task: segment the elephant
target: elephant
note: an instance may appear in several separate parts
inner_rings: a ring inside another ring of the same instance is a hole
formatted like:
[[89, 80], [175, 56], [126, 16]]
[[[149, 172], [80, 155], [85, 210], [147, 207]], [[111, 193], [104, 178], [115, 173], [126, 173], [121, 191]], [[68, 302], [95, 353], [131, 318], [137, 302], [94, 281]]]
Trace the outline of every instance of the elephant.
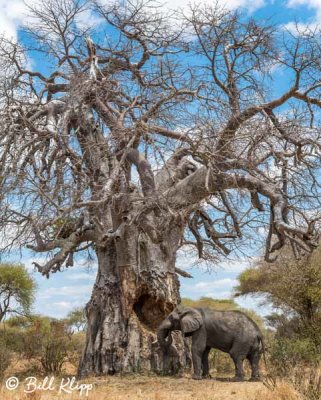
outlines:
[[208, 356], [211, 348], [219, 349], [224, 352], [229, 353], [235, 365], [235, 376], [233, 380], [240, 381], [244, 380], [243, 362], [246, 357], [250, 361], [252, 371], [251, 380], [255, 381], [260, 379], [259, 368], [259, 361], [262, 350], [265, 359], [264, 346], [262, 334], [255, 322], [242, 312], [238, 311], [220, 311], [204, 308], [197, 308], [178, 306], [162, 321], [157, 331], [157, 337], [160, 347], [165, 351], [172, 344], [171, 331], [181, 330], [184, 337], [192, 336], [192, 357], [194, 374], [192, 379], [200, 379], [209, 377], [209, 369]]

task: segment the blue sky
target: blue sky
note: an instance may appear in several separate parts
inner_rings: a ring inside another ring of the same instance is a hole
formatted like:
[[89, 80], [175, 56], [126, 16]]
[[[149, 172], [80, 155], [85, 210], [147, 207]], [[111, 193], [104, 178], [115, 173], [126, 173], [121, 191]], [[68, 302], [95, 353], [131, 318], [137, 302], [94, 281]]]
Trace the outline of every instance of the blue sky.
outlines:
[[[96, 272], [95, 264], [88, 266], [87, 260], [83, 259], [77, 263], [78, 265], [63, 272], [52, 275], [48, 281], [38, 273], [32, 272], [38, 284], [38, 291], [34, 311], [55, 317], [63, 317], [74, 307], [84, 305], [89, 299]], [[251, 264], [251, 260], [247, 258], [222, 263], [214, 266], [214, 271], [209, 273], [203, 264], [193, 268], [194, 260], [182, 253], [177, 260], [177, 266], [188, 270], [195, 277], [191, 279], [181, 278], [181, 296], [197, 299], [202, 296], [209, 296], [217, 298], [230, 298], [233, 288], [237, 283], [237, 275]], [[229, 9], [243, 8], [245, 12], [258, 19], [264, 19], [271, 18], [271, 22], [281, 29], [285, 26], [290, 29], [294, 27], [296, 21], [303, 29], [307, 24], [314, 25], [321, 23], [321, 0], [229, 0], [226, 4]], [[22, 0], [0, 0], [0, 31], [8, 37], [16, 38], [19, 26], [24, 18], [25, 6]], [[29, 270], [33, 272], [32, 261], [39, 260], [39, 255], [33, 256], [30, 252], [24, 251], [22, 259], [17, 253], [11, 253], [10, 260], [24, 263]], [[268, 313], [269, 309], [265, 307], [260, 307], [258, 299], [249, 298], [236, 300], [241, 306], [253, 309], [263, 315]], [[172, 0], [163, 6], [169, 8], [185, 7], [188, 1], [182, 0]]]

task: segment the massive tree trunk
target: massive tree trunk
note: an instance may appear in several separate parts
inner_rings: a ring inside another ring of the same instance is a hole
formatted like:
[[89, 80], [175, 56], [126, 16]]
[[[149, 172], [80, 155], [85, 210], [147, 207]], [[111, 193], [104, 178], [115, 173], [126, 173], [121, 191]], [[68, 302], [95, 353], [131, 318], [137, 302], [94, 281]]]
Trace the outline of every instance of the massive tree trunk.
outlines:
[[113, 241], [106, 246], [97, 248], [98, 266], [98, 272], [91, 298], [86, 307], [87, 318], [88, 322], [86, 343], [82, 359], [79, 368], [79, 373], [81, 377], [92, 374], [98, 375], [105, 374], [113, 374], [119, 372], [135, 372], [151, 370], [161, 373], [175, 373], [186, 364], [186, 355], [182, 338], [178, 334], [174, 339], [176, 350], [173, 346], [168, 354], [163, 354], [156, 340], [156, 329], [162, 320], [176, 305], [180, 301], [178, 277], [175, 273], [175, 263], [176, 253], [180, 237], [181, 228], [173, 229], [162, 243], [158, 244], [152, 243], [145, 233], [139, 230], [133, 225], [126, 225], [121, 238]]

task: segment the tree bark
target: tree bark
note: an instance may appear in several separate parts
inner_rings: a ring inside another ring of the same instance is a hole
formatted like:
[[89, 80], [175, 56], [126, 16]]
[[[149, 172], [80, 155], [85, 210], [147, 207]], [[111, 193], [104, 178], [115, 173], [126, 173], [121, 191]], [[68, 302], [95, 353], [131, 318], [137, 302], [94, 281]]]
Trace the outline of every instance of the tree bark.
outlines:
[[165, 355], [156, 341], [156, 329], [163, 319], [180, 301], [178, 277], [175, 273], [175, 263], [176, 253], [180, 238], [181, 228], [172, 229], [164, 242], [158, 244], [152, 243], [145, 233], [139, 230], [133, 225], [127, 225], [123, 231], [122, 236], [103, 247], [97, 247], [98, 272], [91, 298], [86, 307], [87, 319], [87, 334], [85, 347], [79, 367], [79, 376], [113, 374], [119, 372], [133, 372], [154, 371], [158, 373], [175, 374], [189, 362], [183, 339], [178, 333], [174, 335], [173, 345]]

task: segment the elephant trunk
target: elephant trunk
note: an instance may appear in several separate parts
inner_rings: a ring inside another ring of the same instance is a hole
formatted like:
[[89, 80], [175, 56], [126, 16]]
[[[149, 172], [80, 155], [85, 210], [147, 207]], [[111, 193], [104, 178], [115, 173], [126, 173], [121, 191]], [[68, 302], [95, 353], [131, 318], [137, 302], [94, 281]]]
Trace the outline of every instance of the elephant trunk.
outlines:
[[160, 345], [163, 349], [168, 349], [172, 343], [172, 337], [170, 333], [172, 326], [170, 321], [166, 319], [167, 320], [164, 320], [158, 329], [157, 334], [158, 341]]

